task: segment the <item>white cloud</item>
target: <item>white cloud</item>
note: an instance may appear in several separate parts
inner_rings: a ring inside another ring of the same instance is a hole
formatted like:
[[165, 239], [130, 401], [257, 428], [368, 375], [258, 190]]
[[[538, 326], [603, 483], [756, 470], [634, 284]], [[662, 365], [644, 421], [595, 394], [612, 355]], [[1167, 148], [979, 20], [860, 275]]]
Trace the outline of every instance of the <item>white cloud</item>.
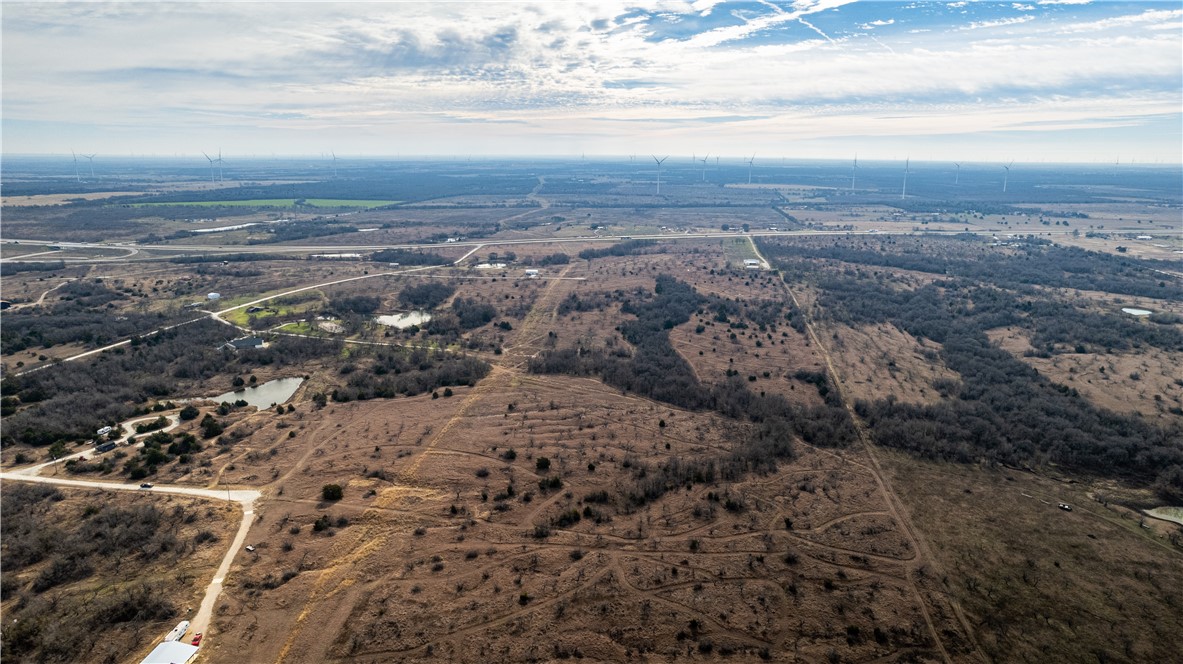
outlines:
[[963, 31], [994, 28], [1020, 24], [1030, 22], [1036, 18], [1031, 15], [1023, 15], [1025, 16], [1014, 17], [992, 20], [973, 22], [959, 29]]
[[698, 12], [700, 16], [705, 17], [709, 16], [712, 12], [715, 6], [721, 4], [726, 0], [696, 0], [691, 6], [694, 12]]
[[[1132, 14], [1106, 18], [1088, 22], [1081, 22], [1062, 26], [1059, 30], [1063, 34], [1101, 31], [1106, 30], [1130, 28], [1147, 24], [1167, 24], [1173, 27], [1183, 15], [1183, 10], [1148, 10], [1138, 14]], [[1147, 26], [1151, 29], [1158, 29], [1157, 26]]]
[[[919, 136], [922, 130], [953, 133], [1040, 126], [1084, 126], [1091, 121], [1113, 123], [1119, 113], [1135, 124], [1148, 115], [1179, 112], [1180, 49], [1179, 10], [1155, 10], [1074, 23], [1048, 16], [1020, 31], [986, 29], [1033, 22], [1035, 15], [980, 21], [951, 36], [949, 22], [910, 22], [907, 40], [830, 39], [835, 9], [850, 0], [822, 0], [746, 11], [736, 24], [682, 36], [695, 17], [721, 6], [712, 0], [654, 0], [642, 9], [623, 1], [561, 4], [290, 4], [278, 9], [265, 5], [5, 5], [3, 109], [6, 149], [33, 141], [33, 136], [8, 130], [14, 121], [90, 127], [98, 135], [139, 128], [146, 143], [241, 132], [247, 141], [326, 134], [352, 136], [363, 146], [420, 141], [511, 140], [548, 147], [542, 136], [674, 136], [689, 126], [742, 143], [751, 127], [790, 139], [831, 137], [855, 131]], [[847, 28], [872, 29], [897, 23], [895, 18], [860, 23], [849, 17]], [[664, 31], [676, 16], [687, 18], [673, 33]], [[478, 128], [496, 123], [495, 140]], [[39, 141], [63, 140], [47, 133]]]

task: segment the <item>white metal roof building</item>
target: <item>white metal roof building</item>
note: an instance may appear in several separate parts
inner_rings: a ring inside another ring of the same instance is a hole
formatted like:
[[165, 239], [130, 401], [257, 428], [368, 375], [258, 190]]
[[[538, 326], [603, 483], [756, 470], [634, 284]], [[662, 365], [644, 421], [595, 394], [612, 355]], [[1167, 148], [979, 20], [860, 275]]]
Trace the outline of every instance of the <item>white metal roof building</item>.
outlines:
[[155, 648], [142, 660], [140, 664], [186, 664], [195, 656], [199, 647], [177, 641], [166, 641], [161, 643]]

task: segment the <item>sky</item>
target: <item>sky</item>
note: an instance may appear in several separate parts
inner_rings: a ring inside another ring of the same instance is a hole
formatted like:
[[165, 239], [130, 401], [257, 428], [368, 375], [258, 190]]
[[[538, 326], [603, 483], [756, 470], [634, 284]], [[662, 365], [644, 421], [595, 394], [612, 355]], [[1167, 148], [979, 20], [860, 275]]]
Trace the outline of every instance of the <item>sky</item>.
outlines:
[[444, 156], [595, 156], [649, 154], [824, 158], [1125, 163], [1179, 163], [1183, 158], [1183, 3], [1070, 0], [911, 2], [832, 0], [725, 2], [714, 0], [595, 1], [591, 2], [2, 3], [2, 149], [5, 154], [195, 155], [220, 150], [226, 155]]

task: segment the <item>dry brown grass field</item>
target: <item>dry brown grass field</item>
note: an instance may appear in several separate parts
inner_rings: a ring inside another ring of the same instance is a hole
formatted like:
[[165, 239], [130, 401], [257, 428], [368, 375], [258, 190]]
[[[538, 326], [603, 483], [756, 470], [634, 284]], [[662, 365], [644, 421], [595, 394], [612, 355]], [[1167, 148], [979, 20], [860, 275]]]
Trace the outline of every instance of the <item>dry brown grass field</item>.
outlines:
[[1027, 336], [1020, 331], [1009, 328], [999, 328], [990, 335], [1000, 345], [1053, 381], [1076, 389], [1095, 405], [1117, 412], [1135, 411], [1143, 416], [1163, 420], [1177, 417], [1167, 411], [1172, 407], [1183, 407], [1183, 387], [1176, 382], [1183, 373], [1183, 353], [1165, 351], [1153, 348], [1142, 349], [1136, 352], [1092, 353], [1067, 353], [1045, 358], [1027, 355], [1033, 349]]
[[[860, 659], [934, 647], [910, 579], [917, 555], [890, 515], [863, 455], [808, 449], [776, 473], [727, 484], [696, 486], [638, 510], [620, 502], [638, 468], [716, 454], [729, 446], [728, 425], [713, 418], [626, 396], [587, 379], [524, 376], [502, 368], [476, 387], [445, 399], [415, 399], [327, 406], [323, 423], [290, 439], [280, 435], [277, 455], [261, 454], [258, 466], [244, 460], [235, 472], [266, 477], [268, 468], [290, 468], [271, 484], [275, 493], [251, 536], [265, 544], [259, 557], [242, 561], [216, 623], [222, 635], [208, 655], [213, 662], [245, 653], [254, 661], [415, 660], [547, 659], [577, 654], [604, 661], [634, 656], [662, 661], [688, 654], [732, 653], [755, 659], [763, 651], [814, 661], [833, 652]], [[948, 607], [938, 603], [934, 612], [947, 648], [964, 655], [968, 646]], [[259, 590], [253, 580], [295, 569], [302, 572], [277, 590]], [[344, 485], [346, 499], [329, 506], [318, 500], [322, 483]], [[324, 513], [349, 522], [316, 534], [311, 524]], [[540, 478], [562, 477], [560, 489], [541, 490]], [[572, 524], [561, 519], [572, 512], [582, 517]], [[548, 471], [539, 471], [540, 458], [550, 459]]]
[[[1178, 527], [1157, 530], [1140, 527], [1136, 513], [1099, 501], [1108, 493], [1106, 483], [1060, 481], [1020, 471], [934, 464], [896, 453], [885, 454], [888, 473], [906, 501], [915, 522], [926, 534], [947, 573], [941, 584], [964, 608], [985, 654], [994, 662], [1093, 661], [1167, 662], [1176, 660], [1181, 649], [1183, 568], [1180, 562]], [[1059, 501], [1073, 505], [1072, 513], [1056, 508]]]

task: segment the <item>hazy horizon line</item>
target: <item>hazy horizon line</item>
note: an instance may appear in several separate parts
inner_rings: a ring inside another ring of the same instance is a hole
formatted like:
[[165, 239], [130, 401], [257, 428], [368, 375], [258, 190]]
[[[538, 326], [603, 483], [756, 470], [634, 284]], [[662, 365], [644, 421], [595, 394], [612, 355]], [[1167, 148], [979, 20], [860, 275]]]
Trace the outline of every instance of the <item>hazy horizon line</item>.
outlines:
[[[652, 162], [653, 157], [647, 153], [635, 155], [594, 154], [582, 155], [528, 154], [460, 154], [452, 153], [420, 154], [338, 154], [335, 161], [373, 160], [378, 161], [438, 161], [464, 163], [476, 161], [541, 161], [574, 162], [588, 161], [636, 163]], [[1075, 165], [1105, 165], [1123, 167], [1183, 167], [1183, 161], [1096, 160], [1080, 161], [1039, 161], [980, 159], [964, 159], [959, 161], [947, 158], [887, 157], [857, 156], [860, 165], [910, 161], [920, 164], [974, 164], [1040, 166]], [[267, 161], [310, 159], [332, 162], [335, 158], [329, 154], [311, 153], [280, 153], [268, 154], [246, 153], [221, 153], [221, 157]], [[829, 162], [852, 164], [857, 157], [821, 157], [757, 156], [754, 163], [767, 167], [786, 162], [800, 163]], [[202, 152], [169, 154], [135, 154], [93, 153], [87, 157], [104, 156], [108, 159], [126, 160], [143, 159], [159, 160], [206, 159]], [[0, 152], [0, 160], [15, 158], [60, 159], [73, 160], [71, 153], [14, 153]], [[748, 164], [748, 157], [741, 155], [719, 155], [708, 158], [738, 165]], [[702, 159], [696, 159], [694, 154], [662, 154], [677, 160], [694, 160], [701, 165]], [[664, 168], [677, 166], [676, 162]], [[80, 151], [77, 156], [84, 157]]]

